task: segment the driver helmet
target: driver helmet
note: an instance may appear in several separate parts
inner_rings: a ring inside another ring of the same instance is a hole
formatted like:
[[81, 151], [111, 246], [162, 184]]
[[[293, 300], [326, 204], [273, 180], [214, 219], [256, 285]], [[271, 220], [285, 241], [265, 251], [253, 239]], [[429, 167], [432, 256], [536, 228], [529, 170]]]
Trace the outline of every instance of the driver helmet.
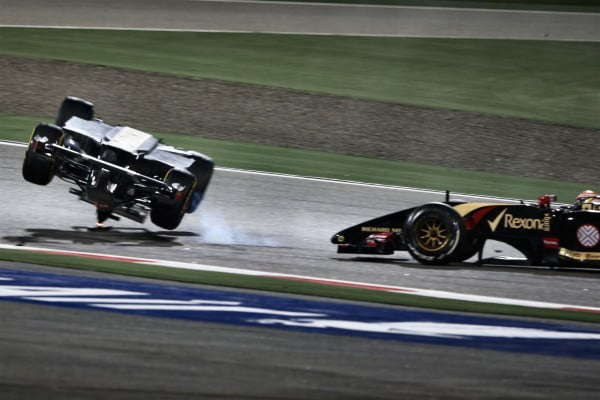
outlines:
[[598, 193], [597, 193], [592, 190], [584, 190], [576, 197], [575, 206], [579, 206], [588, 200], [599, 197]]
[[598, 194], [592, 190], [584, 190], [576, 197], [576, 201], [578, 200], [582, 201], [589, 198], [596, 197]]

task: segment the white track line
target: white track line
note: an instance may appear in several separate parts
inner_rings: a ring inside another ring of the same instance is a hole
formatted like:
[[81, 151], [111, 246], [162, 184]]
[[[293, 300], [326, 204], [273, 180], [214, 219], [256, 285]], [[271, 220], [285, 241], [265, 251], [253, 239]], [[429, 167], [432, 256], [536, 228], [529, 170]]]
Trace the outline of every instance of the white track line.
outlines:
[[222, 267], [202, 264], [178, 262], [121, 256], [96, 253], [71, 251], [32, 247], [0, 244], [0, 249], [18, 250], [60, 255], [101, 259], [112, 261], [128, 262], [133, 264], [203, 271], [217, 272], [250, 276], [261, 276], [267, 278], [308, 282], [336, 286], [350, 287], [412, 295], [484, 303], [510, 305], [548, 309], [564, 310], [584, 312], [600, 313], [600, 308], [596, 307], [565, 304], [488, 296], [457, 293], [444, 291], [385, 285], [333, 279], [251, 270], [236, 268]]
[[[215, 170], [234, 173], [271, 177], [309, 181], [321, 183], [349, 185], [361, 187], [392, 190], [427, 194], [444, 195], [445, 191], [400, 186], [361, 182], [309, 176], [303, 176], [279, 173], [251, 170], [223, 167], [216, 167]], [[503, 202], [512, 202], [517, 203], [522, 200], [518, 199], [506, 198], [482, 195], [457, 193], [451, 192], [452, 197], [479, 199]], [[0, 140], [0, 145], [19, 147], [26, 147], [25, 143], [10, 141], [4, 141]]]
[[482, 36], [445, 35], [423, 34], [382, 34], [360, 33], [320, 32], [274, 31], [267, 30], [263, 31], [247, 30], [194, 29], [182, 28], [146, 28], [124, 27], [91, 26], [43, 25], [20, 25], [0, 24], [0, 28], [53, 29], [80, 30], [128, 31], [153, 32], [179, 32], [202, 33], [220, 33], [243, 34], [255, 34], [259, 33], [264, 34], [282, 35], [329, 36], [354, 37], [407, 38], [419, 39], [423, 38], [430, 39], [472, 39], [516, 41], [530, 40], [541, 41], [570, 42], [594, 42], [598, 40], [586, 38], [582, 39], [574, 38], [543, 38], [545, 37], [518, 38], [507, 36], [496, 36], [492, 37]]
[[9, 141], [0, 140], [0, 145], [10, 146], [17, 147], [22, 147], [24, 148], [28, 145], [26, 144], [21, 142]]
[[539, 10], [515, 9], [506, 8], [502, 9], [489, 8], [449, 7], [421, 6], [386, 5], [370, 4], [355, 4], [333, 3], [311, 2], [278, 1], [250, 0], [184, 0], [188, 2], [202, 2], [229, 3], [234, 4], [238, 3], [245, 4], [275, 5], [292, 6], [298, 6], [303, 7], [308, 6], [328, 8], [351, 8], [349, 9], [362, 8], [393, 9], [414, 10], [456, 11], [463, 12], [478, 12], [501, 13], [545, 14], [556, 14], [560, 15], [564, 14], [587, 15], [595, 13], [590, 12]]

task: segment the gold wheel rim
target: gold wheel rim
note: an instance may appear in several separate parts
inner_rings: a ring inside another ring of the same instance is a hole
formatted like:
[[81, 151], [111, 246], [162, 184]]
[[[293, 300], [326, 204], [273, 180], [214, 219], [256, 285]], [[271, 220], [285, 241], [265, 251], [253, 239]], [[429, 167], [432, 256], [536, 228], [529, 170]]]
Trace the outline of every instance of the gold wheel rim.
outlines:
[[415, 231], [416, 233], [416, 241], [419, 247], [430, 252], [435, 252], [444, 248], [450, 240], [449, 228], [443, 220], [437, 216], [426, 216], [418, 221]]

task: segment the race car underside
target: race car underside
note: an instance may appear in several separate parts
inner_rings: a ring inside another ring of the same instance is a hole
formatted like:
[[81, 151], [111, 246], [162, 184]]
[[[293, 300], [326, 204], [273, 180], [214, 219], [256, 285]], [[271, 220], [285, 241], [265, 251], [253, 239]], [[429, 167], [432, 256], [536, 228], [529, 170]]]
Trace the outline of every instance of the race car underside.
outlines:
[[[97, 158], [76, 151], [57, 144], [52, 144], [47, 147], [53, 154], [55, 158], [61, 160], [59, 177], [67, 182], [75, 184], [78, 188], [70, 188], [69, 193], [76, 195], [82, 200], [96, 206], [98, 225], [110, 218], [118, 220], [116, 214], [140, 223], [144, 222], [150, 210], [151, 196], [161, 195], [167, 198], [171, 198], [175, 192], [172, 187], [159, 180]], [[112, 192], [110, 180], [118, 180], [119, 175], [128, 177], [131, 181], [128, 192], [120, 200], [113, 195], [117, 188], [117, 183], [112, 183]]]
[[168, 145], [149, 133], [123, 125], [111, 125], [95, 117], [94, 104], [82, 99], [69, 96], [63, 100], [54, 123], [40, 123], [32, 130], [22, 167], [22, 175], [25, 180], [36, 185], [47, 186], [55, 176], [76, 186], [68, 191], [83, 200], [95, 206], [99, 225], [109, 218], [118, 219], [117, 214], [141, 223], [149, 216], [153, 224], [168, 230], [177, 229], [186, 214], [191, 214], [199, 207], [210, 181], [214, 168], [214, 162], [208, 157], [198, 152]]

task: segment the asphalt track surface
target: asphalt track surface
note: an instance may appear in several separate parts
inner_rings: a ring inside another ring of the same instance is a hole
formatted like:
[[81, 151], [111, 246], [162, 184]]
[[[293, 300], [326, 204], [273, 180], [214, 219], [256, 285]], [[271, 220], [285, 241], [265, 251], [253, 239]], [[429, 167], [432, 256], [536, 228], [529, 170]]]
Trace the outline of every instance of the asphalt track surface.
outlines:
[[[404, 251], [391, 257], [357, 257], [353, 255], [338, 255], [328, 239], [338, 230], [374, 217], [427, 202], [443, 200], [443, 194], [389, 188], [223, 170], [216, 171], [204, 201], [197, 212], [186, 216], [176, 231], [164, 231], [148, 222], [142, 225], [125, 219], [110, 223], [115, 228], [109, 232], [88, 232], [95, 222], [95, 209], [68, 193], [69, 184], [57, 179], [46, 187], [29, 184], [22, 179], [20, 171], [24, 147], [0, 145], [1, 186], [12, 190], [2, 192], [2, 203], [7, 213], [2, 214], [2, 243], [190, 262], [227, 267], [400, 286], [452, 291], [464, 293], [593, 306], [600, 304], [599, 271], [554, 271], [547, 268], [515, 267], [482, 267], [470, 264], [440, 267], [419, 265]], [[487, 255], [518, 255], [504, 246], [492, 244], [483, 251]]]
[[[73, 310], [2, 301], [0, 305], [0, 351], [4, 356], [0, 368], [0, 386], [8, 398], [351, 398], [545, 398], [556, 395], [593, 398], [597, 390], [597, 361], [437, 346], [278, 331], [226, 325]], [[437, 194], [217, 170], [200, 213], [187, 216], [179, 230], [165, 233], [148, 222], [143, 225], [121, 220], [111, 232], [93, 233], [85, 229], [94, 223], [94, 209], [67, 193], [69, 185], [57, 179], [46, 188], [28, 184], [19, 176], [24, 147], [1, 145], [0, 150], [0, 184], [2, 188], [2, 242], [55, 248], [187, 261], [260, 270], [500, 296], [598, 306], [600, 297], [597, 272], [559, 272], [546, 269], [462, 266], [450, 267], [423, 267], [403, 257], [363, 259], [336, 255], [328, 240], [334, 230], [377, 214], [417, 204], [441, 195]], [[96, 276], [103, 275], [44, 267], [2, 263], [2, 267]]]
[[[81, 398], [180, 399], [193, 398], [394, 398], [595, 398], [598, 390], [596, 361], [353, 338], [113, 314], [0, 301], [0, 390], [3, 399], [42, 398], [50, 399]], [[336, 255], [328, 240], [332, 232], [367, 218], [440, 198], [435, 194], [217, 170], [200, 213], [187, 217], [177, 232], [163, 232], [148, 223], [141, 225], [123, 220], [115, 223], [114, 231], [99, 234], [86, 231], [94, 222], [93, 208], [67, 193], [68, 185], [58, 180], [43, 188], [25, 183], [20, 176], [23, 148], [0, 145], [1, 241], [7, 243], [186, 261], [225, 266], [470, 293], [597, 306], [600, 299], [598, 273], [526, 268], [460, 266], [448, 267], [422, 267], [405, 256], [366, 259]], [[128, 25], [153, 23], [152, 27], [267, 31], [271, 28], [244, 27], [239, 23], [285, 23], [288, 31], [300, 21], [307, 27], [305, 11], [286, 14], [273, 4], [274, 11], [258, 10], [250, 3], [192, 2], [162, 2], [144, 2], [142, 14], [136, 1], [104, 2], [54, 1], [49, 12], [45, 2], [0, 0], [0, 24], [55, 25]], [[99, 276], [103, 275], [42, 267], [2, 263], [2, 267]], [[191, 13], [189, 8], [199, 6], [236, 11], [246, 17], [236, 19], [229, 14]], [[332, 22], [340, 10], [326, 14], [321, 9], [308, 19], [322, 22], [325, 14], [329, 28], [340, 26]], [[366, 31], [357, 22], [351, 33], [389, 33]], [[373, 10], [348, 11], [359, 19]], [[217, 15], [227, 15], [231, 25]], [[452, 37], [447, 31], [433, 33]], [[341, 34], [351, 24], [342, 24]]]
[[249, 32], [281, 32], [294, 33], [423, 37], [484, 38], [551, 40], [571, 40], [600, 41], [600, 13], [577, 13], [526, 11], [405, 7], [249, 1], [159, 0], [64, 0], [56, 1], [26, 0], [0, 0], [0, 26], [38, 26], [152, 29]]

